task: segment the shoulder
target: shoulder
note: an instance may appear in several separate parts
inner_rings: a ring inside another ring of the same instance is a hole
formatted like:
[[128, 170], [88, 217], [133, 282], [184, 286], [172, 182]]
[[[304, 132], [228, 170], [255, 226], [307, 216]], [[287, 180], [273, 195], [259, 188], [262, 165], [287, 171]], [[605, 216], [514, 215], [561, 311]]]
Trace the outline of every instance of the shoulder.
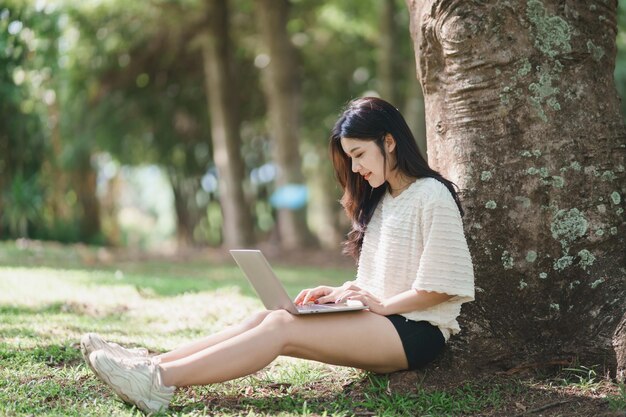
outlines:
[[413, 201], [423, 205], [433, 203], [443, 203], [454, 202], [454, 199], [451, 193], [443, 183], [434, 178], [427, 177], [416, 180], [416, 184], [411, 188]]

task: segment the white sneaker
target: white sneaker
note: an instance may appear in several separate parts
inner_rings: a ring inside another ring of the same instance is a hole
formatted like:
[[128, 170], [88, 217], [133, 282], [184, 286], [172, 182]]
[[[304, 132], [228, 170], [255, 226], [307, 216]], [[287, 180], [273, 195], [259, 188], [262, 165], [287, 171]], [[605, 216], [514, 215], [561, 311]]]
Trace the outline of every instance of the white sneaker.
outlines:
[[96, 333], [87, 333], [82, 336], [80, 342], [81, 350], [84, 360], [94, 373], [98, 376], [94, 368], [89, 359], [91, 353], [98, 350], [103, 350], [112, 356], [130, 360], [139, 359], [144, 359], [148, 358], [148, 350], [144, 348], [139, 348], [127, 349], [116, 343], [108, 342], [106, 341]]
[[159, 365], [147, 358], [143, 360], [135, 359], [130, 360], [108, 355], [103, 349], [90, 353], [89, 360], [98, 376], [114, 390], [116, 394], [126, 402], [136, 406], [145, 413], [156, 412], [167, 409], [175, 391], [175, 387], [167, 387], [162, 383]]
[[148, 357], [148, 349], [144, 348], [139, 348], [127, 349], [115, 343], [106, 341], [96, 333], [85, 333], [80, 339], [80, 346], [86, 358], [93, 352], [97, 350], [104, 350], [112, 356], [116, 356], [124, 358], [143, 357]]
[[143, 359], [147, 357], [149, 353], [147, 349], [143, 348], [135, 348], [127, 349], [116, 343], [108, 342], [106, 341], [96, 333], [87, 333], [81, 337], [81, 350], [85, 360], [89, 365], [89, 356], [93, 351], [102, 350], [106, 351], [109, 355], [126, 359], [130, 359], [139, 358]]

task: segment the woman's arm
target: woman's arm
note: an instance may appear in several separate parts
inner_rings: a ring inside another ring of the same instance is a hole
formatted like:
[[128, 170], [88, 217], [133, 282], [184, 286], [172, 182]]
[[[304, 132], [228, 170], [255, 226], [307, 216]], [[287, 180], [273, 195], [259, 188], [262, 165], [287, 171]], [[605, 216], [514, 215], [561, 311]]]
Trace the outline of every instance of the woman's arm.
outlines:
[[443, 302], [447, 301], [453, 297], [449, 294], [411, 289], [384, 300], [383, 299], [382, 306], [385, 315], [405, 313], [418, 310], [425, 310]]
[[372, 312], [383, 315], [399, 314], [419, 310], [424, 310], [446, 301], [454, 296], [442, 293], [411, 289], [386, 299], [381, 300], [365, 290], [357, 289], [359, 290], [349, 290], [342, 294], [336, 301], [339, 302], [349, 300], [358, 300], [368, 307]]

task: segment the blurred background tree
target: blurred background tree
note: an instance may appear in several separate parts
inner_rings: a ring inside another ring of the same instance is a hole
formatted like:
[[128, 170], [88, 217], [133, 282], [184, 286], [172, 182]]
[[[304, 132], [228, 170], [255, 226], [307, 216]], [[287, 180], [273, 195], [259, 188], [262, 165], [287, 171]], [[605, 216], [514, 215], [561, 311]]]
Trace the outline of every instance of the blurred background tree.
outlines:
[[[5, 0], [0, 7], [0, 239], [28, 238], [140, 247], [222, 245], [237, 232], [247, 237], [231, 240], [229, 245], [266, 241], [289, 247], [311, 244], [336, 249], [348, 227], [337, 201], [340, 195], [327, 154], [328, 134], [341, 109], [351, 98], [375, 94], [392, 101], [404, 114], [426, 153], [422, 94], [416, 79], [407, 7], [401, 0], [285, 1], [270, 8], [251, 0], [220, 1], [229, 11], [229, 82], [221, 86], [234, 102], [232, 115], [240, 141], [237, 156], [229, 156], [221, 169], [215, 135], [222, 131], [208, 105], [217, 88], [209, 82], [209, 68], [216, 58], [206, 55], [213, 2], [203, 0], [157, 0], [149, 2], [40, 0]], [[625, 38], [620, 30], [616, 83], [622, 94], [626, 91]], [[252, 224], [236, 219], [228, 228], [226, 218], [233, 213], [224, 200], [233, 191], [241, 197], [233, 203]], [[225, 170], [238, 164], [233, 158], [241, 158], [241, 179], [224, 186]], [[626, 25], [624, 4], [620, 4], [619, 29]], [[281, 102], [281, 88], [292, 97]], [[276, 21], [265, 12], [277, 12]]]

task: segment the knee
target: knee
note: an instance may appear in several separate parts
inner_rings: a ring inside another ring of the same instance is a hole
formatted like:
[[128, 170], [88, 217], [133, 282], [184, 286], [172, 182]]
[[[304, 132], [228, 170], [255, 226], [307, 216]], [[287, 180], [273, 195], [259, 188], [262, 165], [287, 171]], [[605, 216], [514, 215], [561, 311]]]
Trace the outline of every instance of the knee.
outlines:
[[291, 334], [295, 323], [298, 318], [285, 310], [275, 310], [270, 313], [263, 321], [260, 326], [264, 332], [271, 334], [272, 339], [279, 347], [279, 354], [286, 354], [289, 350], [289, 346], [291, 343]]
[[275, 330], [284, 329], [291, 323], [295, 320], [292, 314], [285, 310], [274, 310], [269, 312], [264, 318], [261, 324], [265, 327], [269, 329]]
[[254, 314], [249, 318], [245, 321], [243, 322], [243, 326], [245, 330], [249, 330], [257, 326], [263, 322], [264, 320], [271, 312], [270, 310], [264, 310]]
[[252, 321], [259, 323], [261, 323], [268, 315], [272, 313], [272, 311], [270, 310], [263, 310], [254, 314], [252, 318]]

